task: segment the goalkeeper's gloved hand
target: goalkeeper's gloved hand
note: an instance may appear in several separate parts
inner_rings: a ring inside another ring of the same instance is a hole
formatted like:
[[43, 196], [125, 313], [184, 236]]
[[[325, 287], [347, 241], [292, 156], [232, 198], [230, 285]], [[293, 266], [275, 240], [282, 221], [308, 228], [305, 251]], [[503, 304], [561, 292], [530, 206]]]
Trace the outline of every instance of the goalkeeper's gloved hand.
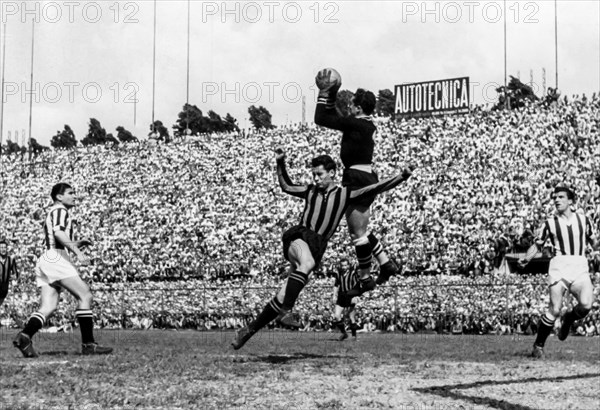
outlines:
[[331, 80], [331, 70], [325, 69], [319, 71], [315, 79], [315, 82], [320, 91], [319, 92], [319, 97], [324, 97], [331, 101], [334, 101], [341, 84], [337, 84], [336, 82]]

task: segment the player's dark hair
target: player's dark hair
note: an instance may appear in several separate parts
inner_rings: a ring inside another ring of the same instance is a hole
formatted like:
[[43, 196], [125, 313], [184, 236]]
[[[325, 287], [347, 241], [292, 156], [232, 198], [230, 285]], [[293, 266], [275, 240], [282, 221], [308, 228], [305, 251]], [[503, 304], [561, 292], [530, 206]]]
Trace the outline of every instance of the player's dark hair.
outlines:
[[334, 160], [328, 155], [321, 155], [312, 159], [311, 164], [312, 168], [317, 167], [322, 165], [326, 171], [331, 171], [331, 170], [335, 171], [337, 170], [337, 166]]
[[60, 195], [64, 194], [67, 189], [72, 188], [69, 184], [65, 183], [59, 183], [55, 185], [54, 185], [51, 192], [51, 197], [53, 201], [57, 201], [57, 196]]
[[374, 112], [376, 104], [376, 98], [374, 94], [370, 91], [364, 90], [366, 89], [359, 88], [354, 95], [353, 100], [353, 104], [362, 108], [363, 112], [367, 115], [371, 115]]
[[575, 201], [575, 194], [573, 190], [566, 186], [556, 186], [554, 190], [554, 194], [558, 193], [559, 192], [566, 192], [567, 196], [568, 199], [574, 201]]

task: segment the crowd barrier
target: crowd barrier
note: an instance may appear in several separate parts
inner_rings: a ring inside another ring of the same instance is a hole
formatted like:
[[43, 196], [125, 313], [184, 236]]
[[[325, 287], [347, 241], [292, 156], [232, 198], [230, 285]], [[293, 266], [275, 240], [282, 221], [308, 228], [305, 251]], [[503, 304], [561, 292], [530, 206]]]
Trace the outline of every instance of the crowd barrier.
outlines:
[[[360, 298], [357, 307], [359, 314], [364, 318], [369, 316], [376, 317], [386, 316], [390, 321], [404, 318], [435, 317], [437, 321], [441, 318], [465, 318], [473, 317], [490, 320], [500, 318], [511, 323], [515, 316], [529, 315], [534, 316], [542, 313], [546, 302], [542, 300], [546, 290], [545, 283], [541, 282], [537, 285], [518, 283], [442, 285], [393, 285], [383, 286]], [[106, 326], [110, 323], [124, 327], [134, 318], [148, 317], [154, 320], [158, 317], [185, 318], [253, 318], [280, 288], [273, 286], [253, 286], [207, 287], [175, 287], [166, 289], [148, 286], [141, 288], [120, 288], [110, 287], [94, 290], [94, 298], [98, 305], [98, 312], [109, 312], [110, 319], [106, 321]], [[294, 310], [302, 317], [318, 316], [326, 320], [330, 319], [334, 305], [332, 286], [309, 285], [303, 291]]]

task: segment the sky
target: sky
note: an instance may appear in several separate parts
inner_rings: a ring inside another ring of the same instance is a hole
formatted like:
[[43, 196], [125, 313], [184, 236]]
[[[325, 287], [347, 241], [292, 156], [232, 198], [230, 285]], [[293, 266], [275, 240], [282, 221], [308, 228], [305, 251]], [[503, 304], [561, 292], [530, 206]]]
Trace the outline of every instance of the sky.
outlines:
[[[4, 55], [0, 67], [4, 67], [3, 142], [9, 137], [21, 144], [24, 136], [29, 137], [30, 103], [32, 116], [31, 135], [44, 145], [68, 123], [79, 141], [87, 132], [90, 118], [97, 118], [106, 130], [116, 135], [115, 127], [123, 126], [141, 139], [147, 136], [153, 115], [170, 129], [188, 98], [206, 114], [211, 109], [223, 117], [229, 112], [242, 128], [250, 126], [247, 108], [252, 105], [267, 107], [276, 125], [302, 121], [304, 95], [306, 121], [312, 121], [316, 98], [314, 76], [324, 67], [336, 68], [342, 76], [342, 89], [392, 89], [399, 84], [469, 76], [472, 104], [491, 104], [497, 99], [495, 88], [505, 82], [504, 23], [506, 17], [506, 74], [520, 77], [525, 84], [531, 82], [538, 95], [543, 94], [545, 68], [545, 87], [556, 86], [555, 52], [558, 56], [558, 87], [563, 95], [590, 94], [600, 91], [600, 1], [556, 1], [558, 29], [555, 49], [555, 1], [296, 1], [189, 1], [189, 82], [188, 77], [188, 1], [66, 1], [0, 1]], [[30, 87], [33, 39], [33, 83]]]

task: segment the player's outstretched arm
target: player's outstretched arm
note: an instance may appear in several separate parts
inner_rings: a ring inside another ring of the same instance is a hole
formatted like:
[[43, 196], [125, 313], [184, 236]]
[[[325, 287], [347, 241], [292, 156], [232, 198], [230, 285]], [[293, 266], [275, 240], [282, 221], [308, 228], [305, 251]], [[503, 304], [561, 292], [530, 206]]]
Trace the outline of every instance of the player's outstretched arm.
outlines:
[[278, 148], [276, 151], [277, 173], [279, 183], [283, 191], [288, 194], [294, 196], [304, 198], [308, 190], [308, 186], [294, 184], [291, 180], [287, 172], [285, 164], [285, 154], [282, 148]]
[[402, 173], [394, 177], [386, 179], [375, 184], [370, 185], [359, 189], [352, 190], [350, 193], [350, 202], [357, 201], [367, 196], [371, 196], [390, 190], [394, 188], [401, 183], [409, 179], [415, 167], [409, 166], [403, 169]]
[[344, 131], [348, 126], [349, 119], [341, 116], [335, 108], [335, 99], [332, 103], [328, 103], [326, 99], [322, 99], [319, 97], [315, 111], [315, 115], [314, 120], [315, 124], [331, 129], [340, 131]]

